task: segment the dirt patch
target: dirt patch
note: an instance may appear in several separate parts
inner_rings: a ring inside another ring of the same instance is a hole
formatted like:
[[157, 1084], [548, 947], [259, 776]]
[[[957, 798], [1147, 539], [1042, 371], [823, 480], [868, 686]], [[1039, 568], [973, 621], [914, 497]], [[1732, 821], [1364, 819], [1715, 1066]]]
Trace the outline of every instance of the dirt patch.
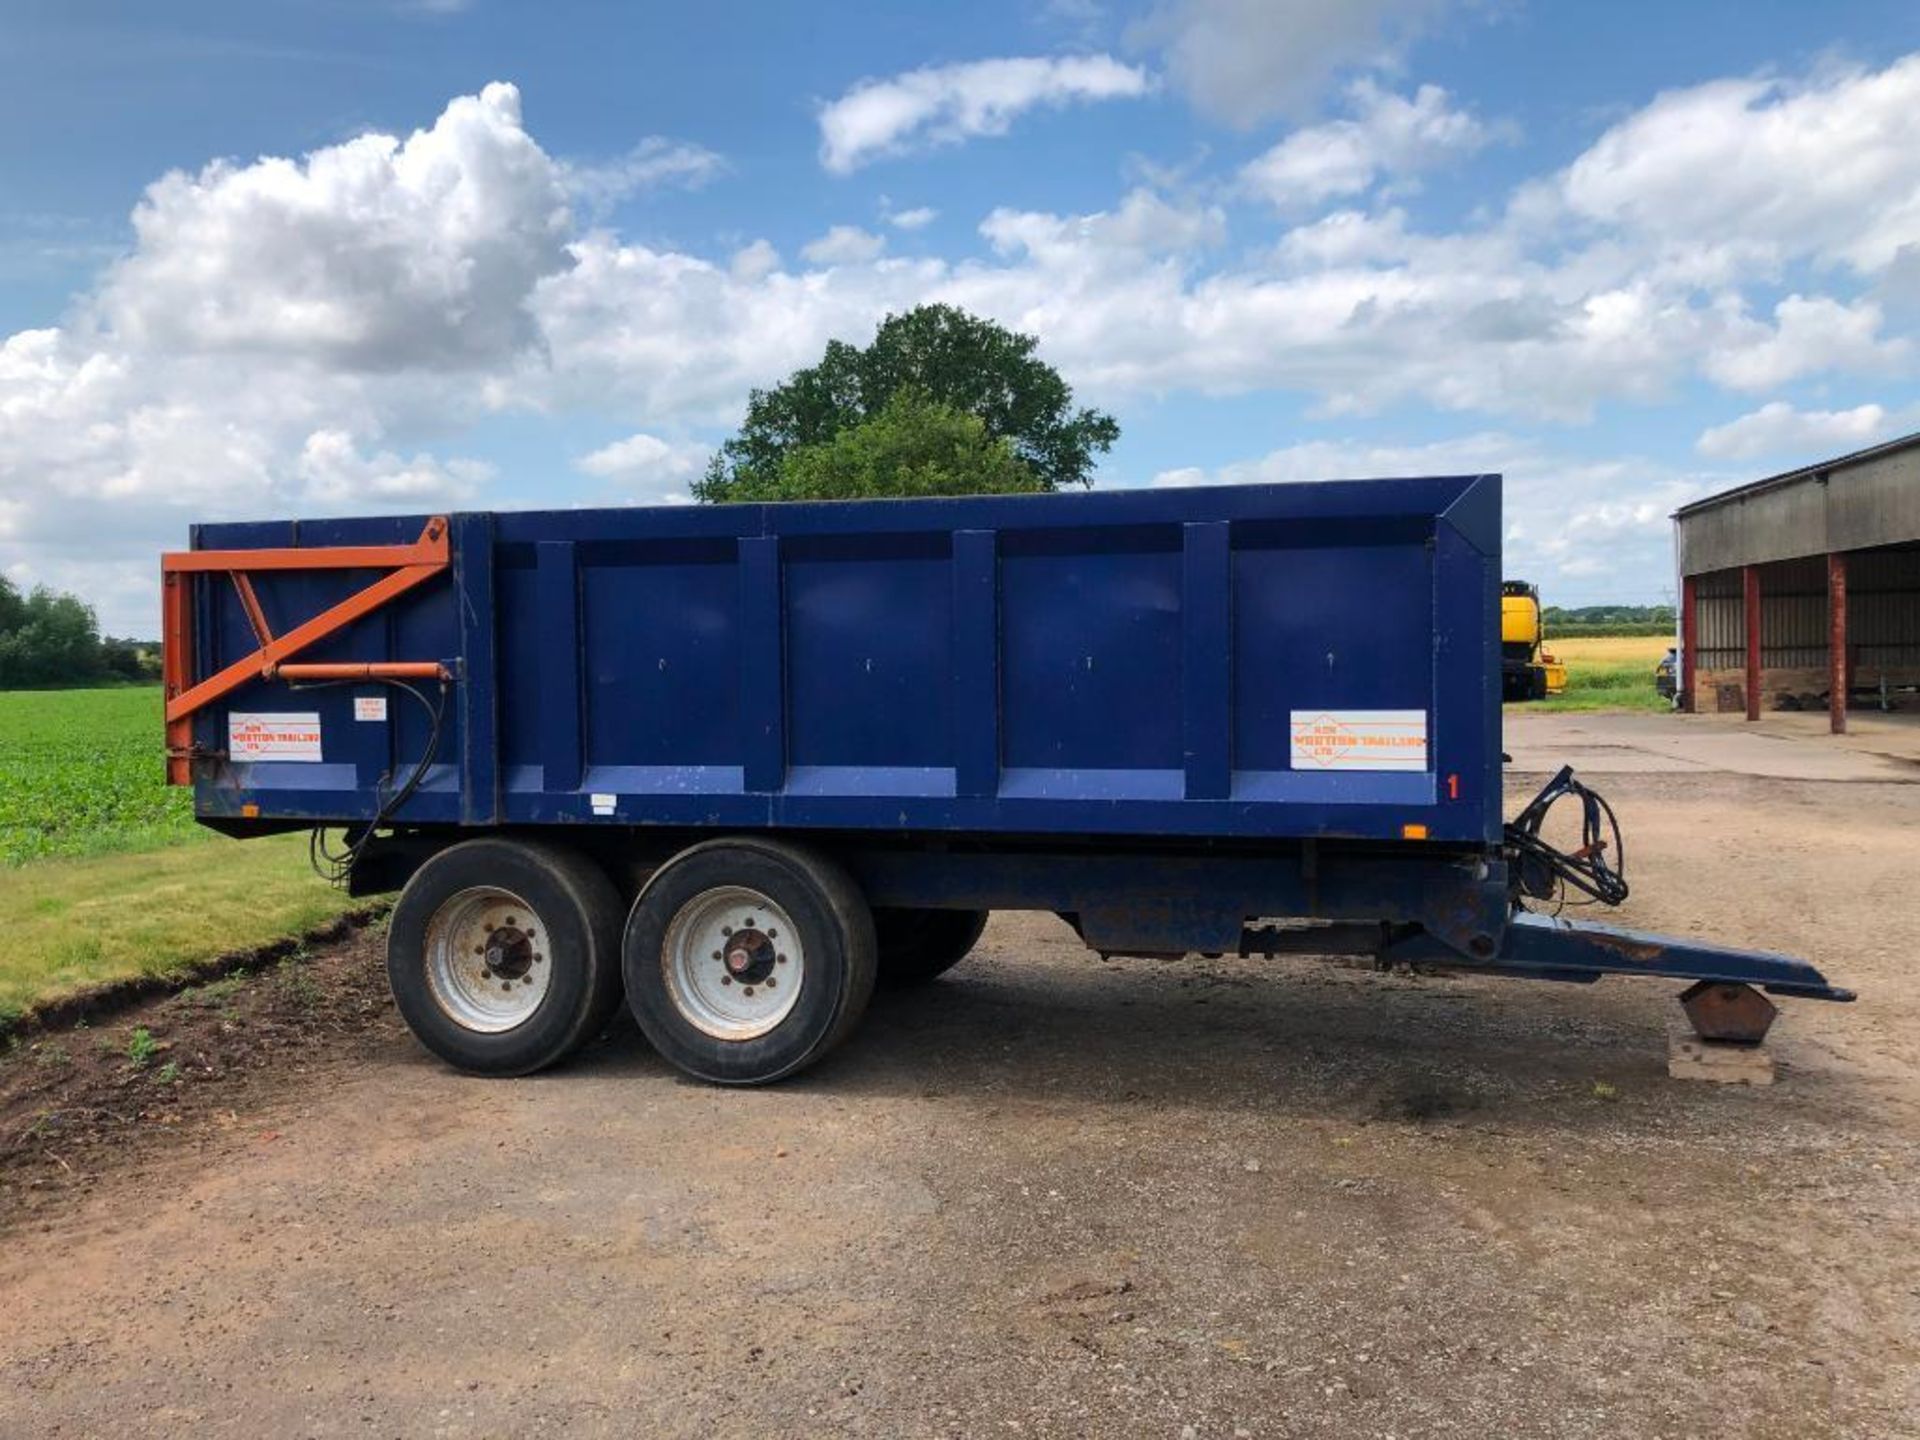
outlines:
[[384, 974], [384, 931], [341, 922], [332, 942], [314, 950], [292, 944], [225, 960], [222, 972], [156, 997], [126, 986], [69, 1003], [80, 1014], [63, 1025], [41, 1016], [31, 1032], [16, 1035], [0, 1066], [0, 1230], [49, 1210], [65, 1209], [112, 1171], [136, 1165], [164, 1149], [202, 1147], [315, 1063], [338, 1063], [362, 1053], [369, 1032], [400, 1033]]

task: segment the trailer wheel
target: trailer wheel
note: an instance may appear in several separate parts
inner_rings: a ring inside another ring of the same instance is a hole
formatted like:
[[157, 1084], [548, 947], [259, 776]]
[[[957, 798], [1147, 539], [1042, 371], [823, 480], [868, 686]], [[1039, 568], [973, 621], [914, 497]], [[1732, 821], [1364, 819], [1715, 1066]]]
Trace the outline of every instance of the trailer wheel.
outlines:
[[483, 839], [455, 845], [434, 855], [412, 875], [392, 913], [387, 952], [389, 979], [397, 1007], [415, 1037], [430, 1051], [458, 1069], [481, 1075], [522, 1075], [556, 1063], [603, 1027], [619, 1006], [620, 901], [612, 884], [596, 864], [569, 850], [541, 843]]
[[822, 1058], [849, 1033], [865, 1009], [875, 984], [876, 950], [872, 915], [856, 885], [838, 864], [803, 849], [771, 841], [741, 838], [708, 842], [682, 853], [654, 874], [634, 904], [624, 933], [623, 962], [629, 1004], [647, 1037], [667, 1060], [692, 1076], [722, 1084], [759, 1084], [781, 1079]]
[[878, 951], [878, 984], [885, 989], [907, 989], [933, 981], [964, 959], [978, 942], [988, 922], [989, 912], [980, 910], [880, 908], [873, 911]]

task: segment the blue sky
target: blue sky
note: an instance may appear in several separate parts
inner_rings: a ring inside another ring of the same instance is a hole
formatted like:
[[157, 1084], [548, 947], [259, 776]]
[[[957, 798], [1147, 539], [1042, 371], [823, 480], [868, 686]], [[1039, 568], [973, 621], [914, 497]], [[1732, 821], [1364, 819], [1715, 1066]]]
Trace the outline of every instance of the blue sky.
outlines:
[[372, 0], [142, 6], [15, 0], [0, 36], [0, 571], [81, 591], [115, 631], [152, 631], [152, 556], [196, 519], [264, 514], [673, 500], [760, 385], [919, 299], [950, 299], [1034, 333], [1081, 394], [1123, 423], [1103, 486], [1498, 468], [1509, 474], [1509, 565], [1565, 604], [1665, 598], [1671, 506], [1704, 491], [1919, 427], [1920, 11], [1908, 3], [1551, 6], [1540, 0], [1038, 0], [970, 5], [711, 3], [699, 6]]

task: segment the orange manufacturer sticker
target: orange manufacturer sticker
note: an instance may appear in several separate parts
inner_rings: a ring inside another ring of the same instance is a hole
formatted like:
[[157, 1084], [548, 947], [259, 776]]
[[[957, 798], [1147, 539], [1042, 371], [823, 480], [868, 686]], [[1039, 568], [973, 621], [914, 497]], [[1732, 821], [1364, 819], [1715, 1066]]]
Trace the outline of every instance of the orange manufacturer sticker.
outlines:
[[1399, 771], [1425, 771], [1427, 767], [1427, 713], [1423, 710], [1298, 710], [1291, 712], [1291, 763], [1294, 770]]
[[235, 761], [284, 761], [316, 763], [322, 761], [322, 737], [320, 716], [315, 712], [252, 713], [234, 711], [228, 715], [228, 746], [230, 758]]

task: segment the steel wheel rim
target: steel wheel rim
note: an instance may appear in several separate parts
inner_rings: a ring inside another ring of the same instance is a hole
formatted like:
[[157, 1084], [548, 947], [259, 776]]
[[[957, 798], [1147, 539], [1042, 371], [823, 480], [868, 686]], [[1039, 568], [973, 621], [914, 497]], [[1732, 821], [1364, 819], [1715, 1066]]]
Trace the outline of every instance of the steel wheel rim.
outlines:
[[465, 1030], [487, 1034], [505, 1033], [528, 1021], [540, 1007], [552, 983], [551, 936], [544, 922], [520, 896], [501, 888], [482, 886], [461, 890], [441, 905], [428, 924], [425, 947], [425, 970], [433, 999], [446, 1016]]
[[798, 1001], [805, 970], [805, 952], [789, 914], [763, 893], [746, 886], [721, 886], [698, 893], [681, 906], [669, 924], [660, 958], [669, 998], [681, 1017], [709, 1037], [735, 1043], [767, 1035], [790, 1015]]

